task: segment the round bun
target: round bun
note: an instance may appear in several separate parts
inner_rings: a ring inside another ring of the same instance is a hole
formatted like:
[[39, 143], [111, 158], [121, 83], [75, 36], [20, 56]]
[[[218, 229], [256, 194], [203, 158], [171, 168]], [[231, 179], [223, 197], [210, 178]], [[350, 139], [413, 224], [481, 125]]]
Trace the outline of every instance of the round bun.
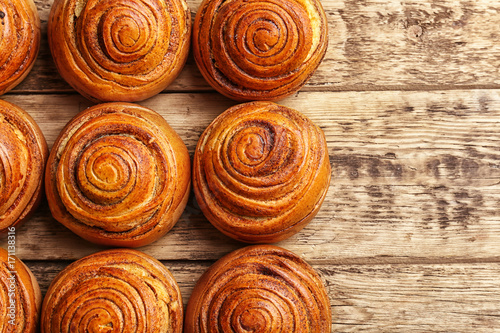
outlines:
[[0, 305], [0, 333], [33, 333], [37, 332], [40, 307], [41, 307], [41, 292], [37, 281], [35, 277], [26, 265], [16, 257], [10, 254], [4, 249], [0, 247]]
[[0, 95], [4, 94], [19, 84], [28, 74], [31, 70], [37, 57], [39, 51], [41, 35], [40, 30], [41, 25], [36, 6], [32, 0], [0, 0]]
[[170, 272], [157, 260], [139, 251], [127, 249], [116, 249], [96, 253], [83, 258], [73, 263], [58, 274], [51, 284], [44, 299], [41, 318], [41, 332], [155, 332], [182, 333], [183, 309], [181, 295], [177, 284]]
[[270, 243], [282, 240], [301, 230], [317, 213], [325, 197], [329, 185], [331, 172], [325, 137], [321, 129], [297, 111], [271, 102], [252, 102], [235, 106], [227, 110], [215, 119], [200, 137], [194, 156], [193, 167], [193, 186], [199, 206], [209, 221], [223, 233], [238, 240], [253, 243]]
[[56, 65], [62, 77], [76, 90], [89, 99], [101, 101], [140, 101], [157, 94], [167, 87], [180, 73], [186, 61], [189, 49], [191, 28], [190, 12], [185, 0], [164, 0], [160, 1], [148, 0], [55, 0], [49, 17], [48, 28], [49, 45]]
[[256, 245], [237, 250], [227, 255], [218, 261], [205, 272], [196, 284], [188, 303], [185, 321], [185, 333], [212, 332], [238, 333], [249, 332], [276, 332], [317, 333], [330, 332], [331, 320], [330, 305], [326, 290], [320, 278], [313, 268], [295, 254], [279, 247], [267, 245]]
[[228, 97], [240, 101], [263, 100], [279, 100], [298, 91], [315, 71], [325, 55], [327, 47], [327, 20], [323, 9], [319, 0], [236, 0], [232, 1], [214, 0], [204, 0], [196, 16], [193, 29], [193, 53], [198, 67], [205, 78], [216, 90]]
[[189, 193], [190, 181], [190, 161], [187, 149], [182, 140], [159, 114], [147, 108], [124, 102], [97, 105], [82, 112], [72, 119], [61, 132], [52, 149], [48, 160], [46, 172], [46, 192], [49, 206], [54, 218], [85, 239], [102, 245], [133, 247], [141, 246], [151, 243], [165, 234], [174, 226], [186, 205]]
[[12, 104], [0, 99], [0, 220], [0, 234], [5, 234], [9, 227], [16, 227], [26, 220], [38, 206], [43, 192], [43, 175], [48, 153], [46, 141], [39, 127], [27, 112]]

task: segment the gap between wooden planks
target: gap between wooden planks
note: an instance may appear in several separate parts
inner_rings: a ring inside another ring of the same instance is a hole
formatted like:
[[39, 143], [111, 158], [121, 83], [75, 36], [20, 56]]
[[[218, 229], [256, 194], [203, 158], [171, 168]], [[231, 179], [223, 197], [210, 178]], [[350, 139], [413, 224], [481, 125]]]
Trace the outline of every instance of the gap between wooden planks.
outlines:
[[[386, 0], [381, 1], [337, 0], [322, 0], [327, 15], [329, 30], [329, 47], [323, 62], [302, 91], [428, 90], [482, 88], [500, 88], [500, 45], [497, 41], [500, 22], [500, 11], [497, 5], [488, 0], [467, 1], [443, 0], [406, 1]], [[46, 34], [48, 17], [53, 0], [35, 0], [42, 22], [42, 36], [41, 50], [32, 72], [14, 91], [18, 93], [55, 93], [73, 91], [59, 76], [50, 55]], [[211, 90], [197, 69], [191, 56], [179, 78], [168, 87], [167, 91], [196, 91]], [[194, 17], [201, 0], [189, 0], [188, 2]]]
[[[327, 138], [333, 171], [329, 192], [317, 217], [300, 233], [278, 244], [317, 264], [362, 263], [430, 263], [494, 261], [500, 257], [500, 131], [500, 90], [459, 91], [428, 92], [378, 92], [300, 93], [281, 102], [303, 112], [324, 130]], [[191, 196], [186, 210], [173, 230], [162, 239], [141, 249], [159, 259], [166, 260], [214, 260], [243, 245], [224, 236], [208, 223]], [[159, 112], [182, 137], [191, 154], [202, 131], [221, 112], [235, 103], [217, 94], [162, 94], [141, 104]], [[18, 254], [23, 259], [77, 259], [103, 248], [83, 241], [52, 219], [45, 202], [38, 213], [18, 231]], [[21, 106], [33, 115], [45, 134], [50, 147], [66, 121], [91, 104], [78, 95], [9, 95], [4, 98]]]

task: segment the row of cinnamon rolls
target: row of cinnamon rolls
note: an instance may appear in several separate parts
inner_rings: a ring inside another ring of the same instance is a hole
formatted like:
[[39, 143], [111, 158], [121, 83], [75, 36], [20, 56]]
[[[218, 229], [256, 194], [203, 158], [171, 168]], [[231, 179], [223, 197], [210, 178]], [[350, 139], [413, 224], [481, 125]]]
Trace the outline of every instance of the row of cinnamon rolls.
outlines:
[[[54, 0], [48, 23], [48, 41], [55, 64], [62, 77], [77, 91], [91, 100], [104, 102], [126, 101], [130, 102], [144, 100], [164, 90], [180, 73], [186, 61], [191, 43], [195, 60], [201, 73], [211, 86], [224, 95], [239, 101], [278, 100], [297, 92], [315, 71], [325, 55], [328, 43], [326, 16], [319, 0], [206, 0], [201, 4], [192, 27], [190, 9], [184, 0]], [[33, 0], [0, 0], [0, 96], [21, 82], [33, 66], [40, 46], [40, 20]]]
[[268, 245], [254, 245], [231, 252], [209, 267], [196, 283], [185, 311], [180, 289], [173, 275], [161, 262], [140, 251], [128, 249], [114, 249], [94, 253], [74, 262], [65, 268], [53, 279], [43, 300], [37, 280], [26, 265], [18, 259], [9, 255], [4, 249], [0, 249], [0, 302], [1, 306], [0, 332], [31, 333], [40, 331], [44, 333], [153, 332], [176, 333], [227, 332], [303, 332], [330, 333], [331, 319], [330, 304], [325, 286], [317, 272], [302, 259], [293, 253], [280, 247]]
[[99, 104], [79, 113], [64, 127], [49, 153], [43, 134], [29, 114], [11, 103], [0, 100], [0, 233], [6, 233], [9, 227], [16, 227], [26, 220], [39, 204], [44, 188], [52, 215], [55, 219], [80, 236], [90, 241], [108, 246], [139, 247], [155, 241], [167, 233], [178, 221], [187, 204], [191, 181], [199, 207], [210, 222], [223, 233], [240, 241], [252, 243], [273, 243], [288, 238], [302, 229], [318, 212], [329, 187], [331, 170], [325, 136], [320, 128], [298, 111], [270, 102], [252, 102], [234, 106], [219, 115], [201, 135], [194, 153], [192, 167], [188, 151], [182, 139], [168, 124], [162, 116], [150, 109], [135, 104], [120, 102]]

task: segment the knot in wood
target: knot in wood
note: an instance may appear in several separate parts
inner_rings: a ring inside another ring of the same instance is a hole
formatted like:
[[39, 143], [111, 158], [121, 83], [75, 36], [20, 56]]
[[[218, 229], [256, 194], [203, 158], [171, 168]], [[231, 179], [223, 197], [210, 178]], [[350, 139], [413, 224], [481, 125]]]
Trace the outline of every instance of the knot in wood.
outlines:
[[423, 30], [421, 26], [417, 25], [413, 25], [409, 27], [408, 27], [407, 31], [408, 37], [413, 38], [418, 38], [422, 36], [423, 32]]

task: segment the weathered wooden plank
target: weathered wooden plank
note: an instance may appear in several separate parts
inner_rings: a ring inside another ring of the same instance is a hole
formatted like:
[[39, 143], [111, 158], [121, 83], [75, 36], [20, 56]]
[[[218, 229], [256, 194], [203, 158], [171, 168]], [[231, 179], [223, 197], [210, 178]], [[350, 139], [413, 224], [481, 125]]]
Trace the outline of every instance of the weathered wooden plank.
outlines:
[[[498, 300], [500, 296], [500, 282], [497, 277], [500, 270], [500, 263], [486, 263], [485, 264], [419, 265], [313, 265], [325, 283], [330, 299], [332, 311], [332, 332], [494, 332], [500, 325], [499, 307]], [[170, 270], [178, 282], [185, 307], [196, 281], [212, 262], [176, 262], [164, 261], [165, 266]], [[70, 262], [26, 262], [37, 277], [44, 294], [54, 276]]]
[[[285, 100], [284, 104], [302, 111], [325, 130], [333, 167], [331, 184], [325, 203], [317, 216], [302, 232], [279, 244], [315, 263], [390, 262], [427, 262], [465, 260], [500, 259], [500, 90], [478, 90], [474, 91], [301, 93]], [[192, 195], [186, 210], [173, 230], [162, 239], [141, 249], [164, 260], [213, 260], [242, 245], [222, 235], [207, 222]], [[234, 103], [218, 94], [205, 93], [201, 94], [163, 94], [142, 103], [163, 115], [184, 140], [191, 154], [202, 131], [219, 113]], [[77, 259], [100, 248], [79, 239], [51, 218], [45, 202], [39, 212], [18, 231], [18, 249], [22, 259]], [[13, 96], [5, 97], [29, 111], [41, 127], [51, 146], [59, 131], [70, 118], [90, 104], [78, 95], [47, 95]]]
[[[500, 23], [500, 6], [488, 0], [469, 1], [439, 0], [386, 1], [372, 0], [368, 1], [348, 0], [322, 0], [329, 22], [329, 49], [322, 64], [302, 91], [414, 89], [424, 90], [475, 87], [500, 87], [499, 69], [500, 65], [500, 46], [497, 42], [497, 28]], [[33, 70], [23, 83], [12, 92], [67, 92], [72, 90], [57, 73], [48, 48], [46, 34], [46, 24], [53, 0], [36, 0], [42, 22], [43, 39], [40, 53]], [[198, 91], [210, 89], [196, 67], [192, 56], [180, 76], [167, 90], [172, 91]], [[188, 0], [194, 16], [201, 0]]]
[[333, 327], [335, 332], [491, 332], [498, 331], [500, 317], [498, 316], [499, 306], [496, 300], [500, 291], [497, 276], [500, 268], [499, 264], [478, 264], [476, 265], [423, 265], [344, 266], [324, 268], [318, 268], [327, 282], [333, 313]]

